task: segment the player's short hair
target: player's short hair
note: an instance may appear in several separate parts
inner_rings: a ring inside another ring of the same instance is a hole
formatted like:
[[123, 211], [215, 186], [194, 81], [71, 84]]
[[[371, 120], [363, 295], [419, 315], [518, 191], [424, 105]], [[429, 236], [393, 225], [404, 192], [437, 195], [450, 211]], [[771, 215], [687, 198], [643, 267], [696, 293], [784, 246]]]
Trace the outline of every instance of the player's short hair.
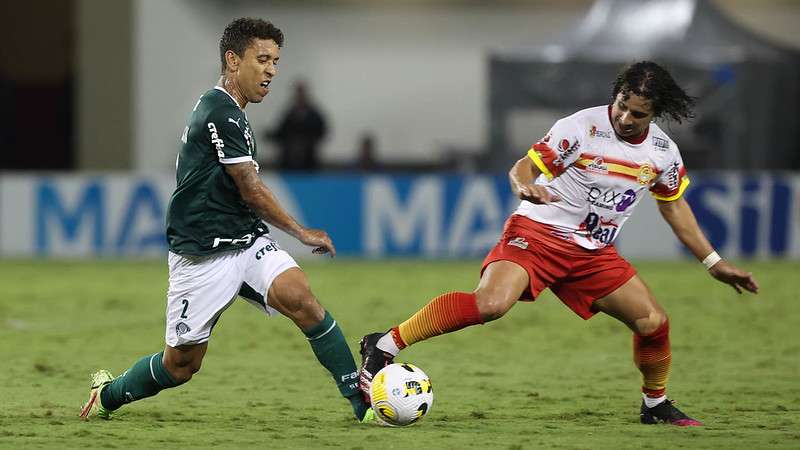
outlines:
[[274, 41], [278, 47], [282, 47], [284, 43], [284, 35], [282, 31], [270, 22], [259, 18], [238, 18], [229, 24], [225, 29], [220, 40], [219, 49], [220, 47], [221, 71], [224, 73], [226, 65], [225, 53], [230, 50], [242, 57], [245, 50], [251, 43], [253, 39], [270, 39]]
[[632, 94], [649, 99], [652, 103], [655, 117], [670, 120], [674, 120], [680, 123], [685, 119], [690, 119], [694, 117], [693, 109], [695, 102], [695, 98], [688, 95], [674, 80], [667, 70], [654, 62], [650, 61], [641, 61], [632, 64], [619, 74], [613, 86], [612, 99], [616, 98], [621, 91], [626, 96]]

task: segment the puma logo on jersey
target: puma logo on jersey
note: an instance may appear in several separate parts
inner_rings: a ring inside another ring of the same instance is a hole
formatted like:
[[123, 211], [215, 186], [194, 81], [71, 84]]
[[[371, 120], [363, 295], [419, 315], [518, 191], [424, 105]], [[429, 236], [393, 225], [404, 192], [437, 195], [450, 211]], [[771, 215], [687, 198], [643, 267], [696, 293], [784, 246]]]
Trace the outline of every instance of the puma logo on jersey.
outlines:
[[242, 119], [240, 118], [236, 120], [235, 120], [229, 117], [227, 120], [229, 121], [227, 122], [234, 123], [239, 128], [241, 129], [239, 122]]

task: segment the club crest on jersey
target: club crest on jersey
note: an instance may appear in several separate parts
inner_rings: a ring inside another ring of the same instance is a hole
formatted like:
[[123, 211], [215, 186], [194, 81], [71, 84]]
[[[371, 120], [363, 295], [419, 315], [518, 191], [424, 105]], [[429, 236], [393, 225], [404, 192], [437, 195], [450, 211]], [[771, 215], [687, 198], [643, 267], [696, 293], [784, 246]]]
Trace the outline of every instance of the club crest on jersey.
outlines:
[[646, 164], [641, 165], [637, 177], [637, 181], [642, 185], [648, 185], [656, 176], [655, 169], [650, 164], [644, 163]]
[[524, 237], [516, 237], [508, 241], [507, 245], [511, 245], [519, 248], [524, 250], [527, 249], [529, 244], [527, 242]]
[[605, 138], [607, 139], [611, 138], [611, 132], [609, 131], [604, 131], [598, 130], [596, 126], [594, 125], [593, 124], [589, 132], [589, 135], [594, 138], [595, 137]]

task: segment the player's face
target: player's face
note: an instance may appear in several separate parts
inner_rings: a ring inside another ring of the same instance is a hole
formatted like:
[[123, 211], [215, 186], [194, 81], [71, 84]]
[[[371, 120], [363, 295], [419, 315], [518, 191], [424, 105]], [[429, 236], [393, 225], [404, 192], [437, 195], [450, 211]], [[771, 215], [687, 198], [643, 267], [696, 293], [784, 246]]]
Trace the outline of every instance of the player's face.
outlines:
[[253, 39], [250, 46], [246, 48], [240, 62], [237, 76], [238, 84], [242, 94], [248, 102], [255, 103], [261, 102], [269, 92], [269, 85], [277, 73], [277, 65], [280, 55], [280, 49], [272, 39]]
[[654, 116], [651, 101], [643, 97], [634, 94], [619, 92], [612, 106], [611, 111], [612, 124], [614, 129], [617, 134], [623, 137], [633, 137], [641, 135], [648, 127]]

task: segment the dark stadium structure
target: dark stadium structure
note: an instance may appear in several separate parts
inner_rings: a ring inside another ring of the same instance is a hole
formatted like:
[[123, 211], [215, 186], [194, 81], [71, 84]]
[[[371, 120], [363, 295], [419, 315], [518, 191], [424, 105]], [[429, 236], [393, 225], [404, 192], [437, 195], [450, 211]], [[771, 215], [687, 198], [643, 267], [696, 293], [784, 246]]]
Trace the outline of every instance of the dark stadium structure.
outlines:
[[697, 97], [696, 118], [685, 124], [660, 124], [677, 141], [688, 169], [800, 169], [800, 154], [796, 147], [800, 137], [800, 54], [767, 41], [730, 20], [712, 2], [704, 0], [598, 0], [581, 22], [564, 32], [560, 40], [552, 44], [492, 53], [489, 59], [489, 99], [490, 124], [488, 150], [483, 168], [505, 171], [527, 148], [519, 148], [518, 143], [540, 138], [554, 120], [583, 108], [608, 103], [615, 75], [628, 63], [648, 59], [664, 64], [689, 94]]

